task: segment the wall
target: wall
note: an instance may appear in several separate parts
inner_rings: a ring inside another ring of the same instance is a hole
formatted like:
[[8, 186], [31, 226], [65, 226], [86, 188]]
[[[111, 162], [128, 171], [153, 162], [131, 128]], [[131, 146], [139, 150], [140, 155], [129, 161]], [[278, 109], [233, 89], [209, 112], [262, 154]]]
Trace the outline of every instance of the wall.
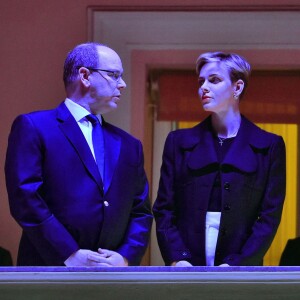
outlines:
[[[67, 52], [77, 44], [86, 41], [88, 37], [88, 26], [87, 7], [92, 6], [101, 6], [109, 9], [124, 8], [128, 5], [133, 9], [138, 6], [149, 7], [173, 7], [184, 8], [199, 5], [197, 0], [186, 0], [183, 5], [181, 0], [153, 0], [149, 1], [145, 0], [63, 0], [12, 0], [8, 1], [1, 1], [0, 8], [0, 64], [1, 68], [0, 77], [0, 89], [2, 96], [2, 108], [0, 112], [1, 125], [0, 130], [0, 192], [0, 246], [10, 249], [15, 259], [20, 229], [10, 216], [8, 207], [4, 176], [3, 172], [7, 139], [12, 121], [18, 114], [30, 111], [54, 107], [65, 98], [62, 80], [62, 66]], [[202, 0], [200, 4], [208, 9], [237, 8], [245, 7], [249, 9], [256, 5], [274, 8], [279, 7], [282, 3], [286, 6], [299, 4], [299, 0], [264, 0], [254, 0], [241, 4], [236, 0]], [[130, 124], [126, 124], [129, 129]]]

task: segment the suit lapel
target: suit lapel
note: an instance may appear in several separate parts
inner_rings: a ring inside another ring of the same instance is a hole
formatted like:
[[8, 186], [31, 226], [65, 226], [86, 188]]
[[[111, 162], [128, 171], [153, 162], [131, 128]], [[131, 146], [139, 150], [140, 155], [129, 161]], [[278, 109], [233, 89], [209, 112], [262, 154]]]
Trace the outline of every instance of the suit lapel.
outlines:
[[95, 180], [101, 189], [103, 189], [103, 185], [101, 177], [99, 171], [89, 147], [78, 125], [73, 117], [63, 102], [57, 109], [57, 118], [59, 122], [59, 126], [66, 137], [70, 142], [73, 146], [76, 152], [86, 167], [86, 168]]
[[109, 126], [104, 120], [103, 123], [103, 131], [105, 147], [105, 162], [104, 183], [104, 192], [105, 194], [108, 190], [111, 184], [113, 175], [115, 171], [119, 157], [120, 153], [121, 146], [121, 142], [120, 137], [110, 130]]

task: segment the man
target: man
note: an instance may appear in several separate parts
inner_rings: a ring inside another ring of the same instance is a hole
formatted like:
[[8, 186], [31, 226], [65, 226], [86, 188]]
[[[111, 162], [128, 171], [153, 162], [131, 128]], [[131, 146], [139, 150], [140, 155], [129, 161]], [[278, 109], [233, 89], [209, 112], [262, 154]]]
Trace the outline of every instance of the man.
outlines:
[[35, 112], [20, 116], [15, 120], [10, 134], [5, 167], [7, 187], [12, 215], [23, 229], [18, 256], [17, 265], [46, 266], [64, 265], [69, 266], [115, 266], [138, 265], [146, 249], [152, 222], [152, 217], [148, 195], [148, 185], [143, 165], [143, 153], [141, 143], [122, 130], [104, 121], [101, 115], [117, 108], [122, 92], [126, 85], [122, 77], [123, 70], [121, 60], [115, 51], [101, 44], [89, 43], [78, 45], [68, 54], [64, 67], [64, 77], [67, 99], [54, 110]]

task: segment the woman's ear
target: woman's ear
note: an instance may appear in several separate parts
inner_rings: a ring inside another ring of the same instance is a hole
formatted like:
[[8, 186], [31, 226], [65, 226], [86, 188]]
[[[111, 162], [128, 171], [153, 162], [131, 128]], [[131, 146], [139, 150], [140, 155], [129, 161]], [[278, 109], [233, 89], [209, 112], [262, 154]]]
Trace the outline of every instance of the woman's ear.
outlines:
[[84, 67], [80, 67], [82, 68], [78, 68], [80, 69], [78, 70], [81, 83], [86, 87], [89, 87], [90, 86], [90, 82], [89, 77], [90, 73], [89, 69], [88, 69]]
[[243, 91], [244, 87], [244, 81], [241, 79], [240, 79], [236, 81], [234, 85], [234, 97], [237, 99], [239, 99], [240, 96]]

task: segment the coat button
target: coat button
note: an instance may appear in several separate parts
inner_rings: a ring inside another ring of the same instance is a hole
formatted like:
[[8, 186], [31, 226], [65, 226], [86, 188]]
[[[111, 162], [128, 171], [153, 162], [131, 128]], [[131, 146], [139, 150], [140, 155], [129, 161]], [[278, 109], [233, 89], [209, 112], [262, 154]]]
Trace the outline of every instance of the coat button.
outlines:
[[228, 204], [227, 204], [224, 206], [224, 210], [229, 211], [231, 208], [232, 207]]
[[104, 203], [104, 206], [108, 207], [109, 205], [110, 204], [106, 201], [102, 202]]
[[187, 256], [189, 254], [186, 252], [182, 252], [182, 254], [183, 256]]
[[230, 183], [229, 182], [225, 182], [224, 184], [224, 188], [225, 190], [229, 190], [230, 188]]

